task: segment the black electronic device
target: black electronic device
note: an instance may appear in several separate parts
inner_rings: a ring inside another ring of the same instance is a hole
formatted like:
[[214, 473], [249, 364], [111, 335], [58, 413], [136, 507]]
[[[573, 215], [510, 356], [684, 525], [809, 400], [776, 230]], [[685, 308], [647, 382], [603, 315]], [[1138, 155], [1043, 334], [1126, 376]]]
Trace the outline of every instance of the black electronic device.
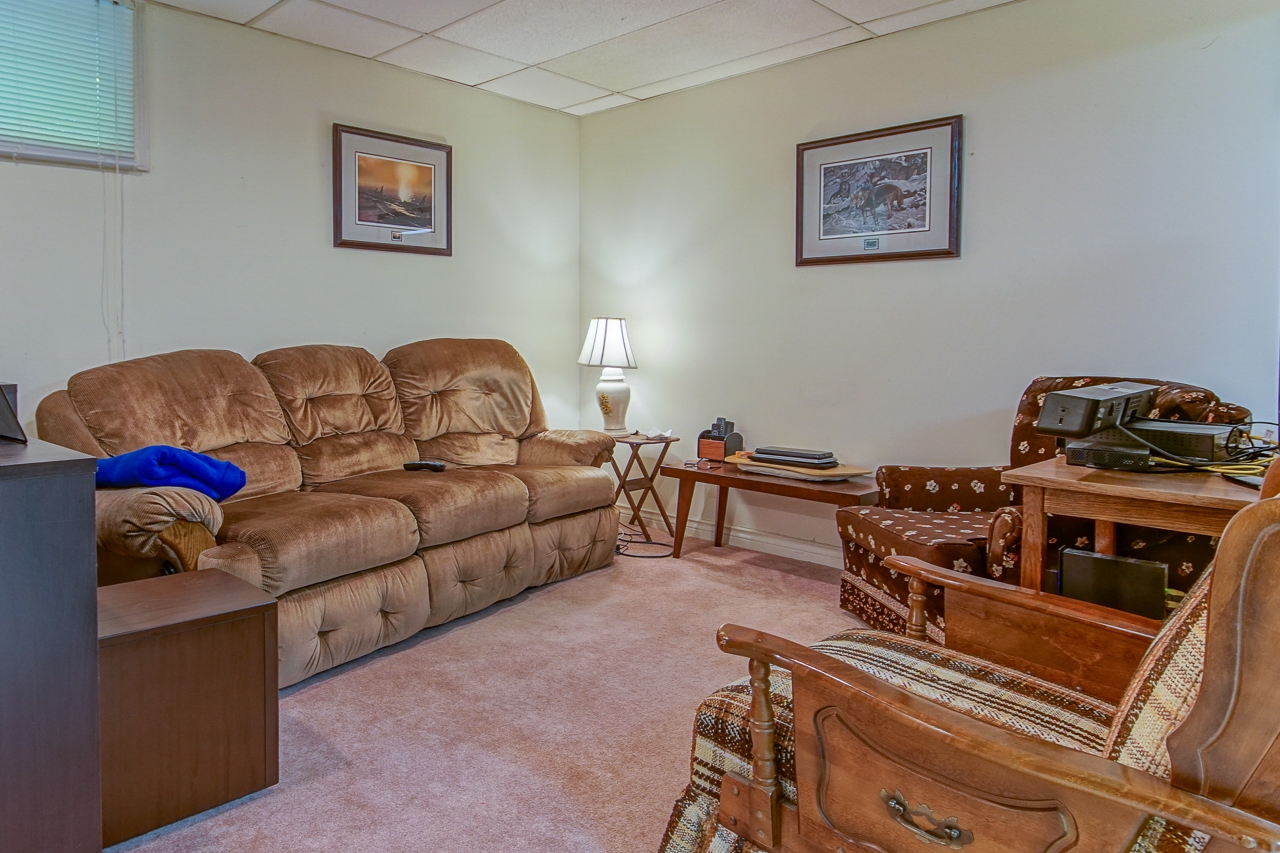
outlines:
[[1225, 479], [1256, 490], [1260, 490], [1263, 484], [1264, 478], [1261, 476], [1222, 474]]
[[754, 452], [755, 456], [763, 455], [817, 461], [835, 460], [835, 455], [830, 451], [822, 451], [776, 446], [757, 447]]
[[835, 458], [823, 459], [811, 459], [762, 453], [759, 448], [751, 453], [751, 460], [757, 462], [764, 462], [779, 465], [785, 465], [818, 470], [834, 468], [839, 464]]
[[438, 473], [446, 470], [446, 463], [439, 461], [416, 461], [404, 463], [404, 470], [409, 471], [419, 471], [424, 470]]
[[16, 386], [12, 385], [0, 386], [4, 393], [0, 393], [0, 440], [5, 440], [27, 444], [27, 438], [16, 413]]
[[1085, 438], [1106, 429], [1125, 424], [1134, 418], [1146, 416], [1154, 406], [1158, 386], [1129, 382], [1119, 382], [1050, 392], [1045, 397], [1036, 426], [1037, 433], [1074, 438]]
[[728, 420], [722, 417], [718, 417], [713, 424], [709, 432], [710, 437], [723, 440], [734, 431], [734, 422]]
[[1081, 466], [1112, 470], [1146, 471], [1152, 467], [1152, 457], [1150, 449], [1136, 442], [1122, 442], [1088, 439], [1067, 442], [1065, 456], [1068, 465]]
[[1107, 555], [1075, 549], [1067, 548], [1062, 550], [1060, 564], [1061, 594], [1065, 597], [1086, 601], [1154, 619], [1163, 620], [1166, 615], [1166, 589], [1168, 585], [1168, 565], [1164, 563]]

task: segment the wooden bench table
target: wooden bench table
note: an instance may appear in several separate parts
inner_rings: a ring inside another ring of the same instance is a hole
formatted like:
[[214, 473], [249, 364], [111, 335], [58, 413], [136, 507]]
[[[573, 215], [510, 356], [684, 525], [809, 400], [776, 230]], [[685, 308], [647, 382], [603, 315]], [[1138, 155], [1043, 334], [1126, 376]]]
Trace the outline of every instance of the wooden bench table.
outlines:
[[1003, 472], [1001, 481], [1023, 487], [1023, 526], [1020, 586], [1040, 590], [1043, 569], [1049, 562], [1047, 528], [1047, 515], [1056, 514], [1095, 520], [1095, 548], [1098, 553], [1115, 554], [1115, 524], [1122, 523], [1219, 537], [1235, 513], [1259, 500], [1259, 492], [1210, 473], [1161, 474], [1106, 470], [1067, 465], [1063, 456], [1058, 458]]
[[860, 476], [844, 481], [829, 483], [799, 480], [744, 472], [732, 463], [724, 463], [715, 469], [693, 468], [669, 464], [660, 466], [661, 475], [678, 480], [677, 513], [674, 536], [673, 557], [680, 558], [691, 504], [695, 488], [698, 483], [706, 483], [718, 487], [717, 511], [714, 544], [719, 548], [723, 543], [723, 531], [729, 491], [733, 489], [776, 495], [837, 506], [874, 506], [878, 501], [879, 490], [872, 476]]

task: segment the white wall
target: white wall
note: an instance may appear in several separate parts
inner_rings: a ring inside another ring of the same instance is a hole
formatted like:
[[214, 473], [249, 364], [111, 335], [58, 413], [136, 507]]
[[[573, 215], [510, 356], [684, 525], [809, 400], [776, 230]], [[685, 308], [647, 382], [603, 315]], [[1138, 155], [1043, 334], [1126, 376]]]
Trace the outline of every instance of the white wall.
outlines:
[[[437, 336], [492, 336], [511, 340], [533, 367], [553, 426], [578, 425], [578, 139], [576, 118], [345, 54], [167, 8], [149, 7], [146, 13], [145, 65], [151, 110], [151, 172], [124, 177], [124, 329], [129, 357], [193, 347], [229, 348], [250, 356], [270, 348], [307, 342], [362, 345], [377, 355], [401, 343]], [[22, 419], [30, 426], [37, 401], [79, 370], [108, 361], [101, 305], [104, 200], [115, 205], [113, 179], [89, 170], [0, 162], [0, 380], [20, 383]], [[331, 126], [334, 121], [443, 142], [454, 146], [453, 257], [418, 256], [331, 247]]]
[[[1261, 0], [1028, 0], [585, 118], [581, 125], [582, 317], [625, 316], [640, 369], [628, 372], [634, 395], [628, 425], [672, 427], [685, 439], [672, 455], [695, 456], [693, 438], [718, 414], [736, 420], [748, 443], [830, 447], [850, 463], [991, 464], [1006, 462], [1014, 406], [1023, 387], [1037, 375], [1113, 373], [1200, 383], [1270, 419], [1276, 412], [1280, 124], [1280, 8]], [[796, 143], [959, 113], [965, 116], [961, 259], [801, 268], [794, 267], [794, 161]], [[734, 497], [729, 516], [747, 544], [835, 561], [836, 534], [829, 509], [763, 496]], [[591, 392], [596, 377], [583, 372], [582, 425], [600, 423]], [[695, 500], [694, 515], [715, 517], [710, 488]]]

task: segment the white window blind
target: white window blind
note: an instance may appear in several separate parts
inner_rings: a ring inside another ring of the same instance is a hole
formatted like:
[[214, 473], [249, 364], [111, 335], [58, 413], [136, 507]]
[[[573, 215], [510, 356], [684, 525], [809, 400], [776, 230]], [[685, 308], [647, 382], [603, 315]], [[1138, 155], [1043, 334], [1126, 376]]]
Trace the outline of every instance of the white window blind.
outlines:
[[140, 152], [136, 98], [136, 18], [141, 10], [128, 0], [0, 0], [0, 157], [93, 166], [108, 169], [134, 169], [144, 166]]

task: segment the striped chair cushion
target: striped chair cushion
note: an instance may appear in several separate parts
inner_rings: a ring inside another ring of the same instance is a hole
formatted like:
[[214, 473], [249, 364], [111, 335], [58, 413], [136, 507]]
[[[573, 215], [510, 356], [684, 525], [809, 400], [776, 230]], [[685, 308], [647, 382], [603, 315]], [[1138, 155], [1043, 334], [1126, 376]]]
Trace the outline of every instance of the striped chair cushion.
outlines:
[[[1005, 730], [1100, 755], [1116, 710], [1105, 702], [976, 658], [951, 652], [941, 647], [877, 631], [851, 630], [815, 644], [815, 648], [893, 685]], [[743, 678], [712, 695], [699, 706], [695, 723], [690, 784], [676, 803], [661, 846], [662, 853], [743, 853], [757, 848], [717, 824], [719, 786], [726, 771], [751, 777], [750, 686]], [[784, 797], [796, 801], [792, 696], [790, 674], [777, 669], [770, 675], [776, 721], [775, 747]]]
[[1170, 779], [1170, 760], [1165, 738], [1185, 720], [1199, 693], [1204, 663], [1207, 628], [1210, 580], [1213, 571], [1210, 567], [1194, 585], [1180, 607], [1164, 626], [1146, 653], [1120, 703], [1103, 750], [1105, 757], [1164, 779]]

